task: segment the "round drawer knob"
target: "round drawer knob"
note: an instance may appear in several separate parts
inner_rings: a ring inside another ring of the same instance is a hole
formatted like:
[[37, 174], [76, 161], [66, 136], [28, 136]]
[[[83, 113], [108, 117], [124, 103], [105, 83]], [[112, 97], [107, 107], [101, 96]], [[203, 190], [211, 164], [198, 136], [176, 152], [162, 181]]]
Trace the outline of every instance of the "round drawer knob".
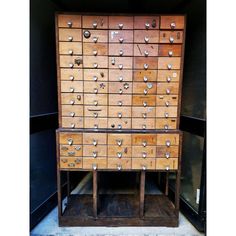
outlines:
[[145, 51], [144, 54], [146, 57], [149, 55], [148, 51]]
[[147, 83], [148, 79], [145, 75], [143, 79], [145, 83], [146, 81]]
[[73, 55], [73, 50], [69, 50], [68, 53], [68, 54]]
[[122, 118], [122, 113], [120, 111], [118, 114], [118, 118]]
[[93, 42], [96, 43], [97, 43], [98, 39], [98, 37], [93, 37]]
[[150, 24], [149, 23], [145, 23], [145, 28], [148, 29], [150, 28]]
[[117, 169], [120, 171], [122, 168], [122, 166], [121, 165], [117, 165]]
[[142, 147], [146, 147], [147, 145], [147, 141], [143, 141], [142, 145], [144, 146]]
[[167, 152], [166, 151], [165, 156], [167, 159], [170, 158], [170, 154], [171, 153]]
[[149, 92], [148, 91], [147, 89], [144, 89], [144, 93], [145, 95]]
[[168, 139], [166, 142], [166, 146], [169, 147], [170, 147], [171, 143]]
[[69, 42], [73, 41], [73, 37], [71, 36], [69, 36], [68, 39], [68, 41], [71, 41]]
[[172, 69], [172, 65], [170, 64], [167, 65], [168, 70], [171, 70]]
[[94, 56], [97, 56], [97, 52], [98, 54], [97, 50], [94, 50], [93, 53]]
[[145, 152], [143, 152], [142, 155], [143, 158], [146, 158], [147, 157], [147, 153]]
[[94, 102], [95, 107], [96, 106], [98, 105], [98, 101], [96, 99]]
[[177, 26], [176, 25], [173, 21], [170, 25], [171, 29], [173, 29]]
[[147, 70], [148, 68], [148, 64], [144, 64], [144, 69]]
[[95, 95], [96, 94], [98, 93], [98, 89], [96, 87], [94, 90]]
[[119, 91], [119, 94], [123, 94], [123, 90], [121, 88]]
[[111, 64], [114, 65], [115, 65], [115, 58], [112, 58], [111, 60]]
[[143, 129], [146, 129], [146, 125], [144, 123], [142, 126]]
[[75, 101], [74, 100], [70, 100], [70, 104], [73, 105], [74, 105]]
[[73, 144], [73, 140], [74, 139], [70, 138], [67, 140], [69, 145], [72, 145]]
[[94, 113], [94, 118], [97, 118], [98, 117], [98, 113]]
[[118, 126], [118, 129], [122, 129], [122, 125], [120, 123]]
[[74, 92], [74, 88], [71, 87], [70, 90], [70, 92]]
[[168, 54], [171, 58], [173, 55], [173, 51], [169, 51]]
[[97, 140], [93, 140], [93, 145], [96, 146], [97, 146]]
[[93, 28], [97, 28], [97, 22], [94, 22], [93, 24]]
[[146, 107], [147, 106], [147, 102], [143, 102], [143, 106]]
[[172, 37], [169, 38], [170, 43], [173, 43], [174, 42], [174, 38]]
[[149, 42], [149, 38], [147, 37], [144, 38], [145, 43], [148, 43]]
[[73, 122], [71, 125], [71, 128], [75, 128], [75, 124]]
[[167, 130], [169, 129], [168, 125], [164, 125], [164, 129]]
[[118, 25], [119, 29], [122, 29], [124, 25], [121, 23], [119, 24]]
[[71, 117], [74, 117], [75, 115], [74, 111], [73, 113], [72, 111], [70, 114]]
[[167, 172], [170, 168], [169, 166], [166, 166], [166, 167]]
[[74, 76], [70, 76], [69, 78], [72, 82], [74, 80]]
[[142, 167], [142, 170], [144, 170], [144, 172], [147, 168], [144, 164]]
[[98, 125], [96, 124], [94, 124], [94, 129], [98, 129]]
[[123, 81], [123, 77], [121, 75], [119, 78], [120, 83], [121, 82]]
[[72, 22], [70, 21], [68, 22], [67, 23], [68, 27], [70, 27], [71, 29], [72, 25]]
[[85, 38], [89, 38], [91, 35], [92, 34], [88, 31], [84, 31], [84, 36]]
[[143, 118], [146, 119], [147, 117], [147, 113], [143, 113]]
[[166, 94], [170, 94], [170, 90], [168, 89], [166, 89]]
[[167, 100], [165, 103], [166, 107], [169, 107], [169, 102]]
[[165, 112], [164, 116], [166, 117], [164, 118], [168, 118], [169, 116], [168, 112]]
[[97, 76], [93, 76], [93, 80], [96, 81], [98, 80], [98, 77]]
[[93, 68], [98, 68], [98, 64], [96, 63], [95, 62], [93, 66], [95, 67]]
[[76, 146], [75, 149], [76, 150], [78, 151], [82, 149], [81, 148], [80, 146]]
[[73, 63], [69, 63], [69, 67], [72, 68], [74, 67], [74, 64]]
[[81, 98], [81, 95], [77, 95], [77, 98], [80, 102]]
[[119, 101], [118, 104], [120, 106], [124, 105], [123, 104], [122, 101]]
[[168, 76], [167, 78], [167, 82], [170, 82], [171, 81], [171, 77]]
[[125, 38], [119, 38], [119, 42], [122, 43], [123, 43], [124, 39]]
[[123, 56], [124, 52], [122, 49], [119, 51], [119, 55], [122, 56]]
[[96, 164], [92, 164], [92, 168], [93, 170], [97, 170], [97, 165]]
[[117, 140], [117, 145], [120, 146], [122, 145], [123, 140]]
[[120, 152], [118, 152], [117, 155], [118, 158], [121, 158], [122, 157], [122, 153]]
[[123, 69], [123, 64], [119, 64], [119, 68], [120, 70]]
[[97, 156], [97, 152], [95, 150], [93, 153], [93, 157], [96, 158]]

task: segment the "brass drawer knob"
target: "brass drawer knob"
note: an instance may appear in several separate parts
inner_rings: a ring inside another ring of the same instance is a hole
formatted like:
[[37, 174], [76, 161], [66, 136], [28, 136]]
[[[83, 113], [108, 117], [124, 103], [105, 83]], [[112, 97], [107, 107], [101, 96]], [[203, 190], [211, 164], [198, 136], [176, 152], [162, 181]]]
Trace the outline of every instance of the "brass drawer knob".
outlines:
[[76, 116], [75, 115], [75, 112], [71, 112], [70, 115], [72, 117]]
[[147, 65], [149, 64], [144, 64], [144, 69], [147, 70], [149, 66]]
[[73, 41], [73, 37], [71, 36], [69, 36], [68, 39], [68, 41], [71, 41], [69, 42]]
[[98, 77], [97, 76], [93, 76], [93, 80], [96, 81], [98, 80]]
[[118, 158], [121, 158], [122, 157], [122, 153], [120, 152], [118, 152], [117, 155]]
[[93, 153], [93, 157], [96, 158], [97, 156], [97, 152], [95, 150]]
[[73, 144], [73, 140], [74, 139], [70, 138], [67, 140], [69, 145], [72, 145]]
[[123, 43], [124, 39], [125, 38], [119, 38], [119, 42], [122, 43]]
[[169, 147], [170, 147], [171, 143], [170, 140], [167, 140], [166, 142], [166, 146]]
[[170, 64], [167, 65], [168, 70], [171, 70], [172, 69], [172, 65]]
[[120, 111], [118, 114], [118, 118], [122, 118], [122, 113]]
[[97, 140], [93, 140], [93, 145], [96, 146], [97, 146]]
[[167, 112], [164, 113], [165, 118], [168, 118], [169, 117], [169, 113]]
[[122, 29], [124, 25], [121, 23], [119, 24], [118, 25], [119, 29]]
[[97, 28], [97, 22], [94, 22], [93, 24], [93, 28]]
[[123, 81], [123, 77], [121, 75], [119, 78], [120, 83], [121, 82]]
[[148, 29], [150, 28], [150, 24], [149, 23], [145, 23], [145, 28]]
[[123, 64], [119, 64], [119, 66], [118, 66], [120, 70], [123, 69]]
[[73, 55], [73, 50], [69, 50], [68, 53], [68, 54]]
[[144, 148], [145, 147], [147, 146], [147, 141], [145, 139], [142, 144]]
[[96, 164], [92, 164], [92, 168], [93, 170], [97, 170], [97, 165]]
[[172, 37], [169, 38], [170, 43], [173, 43], [174, 42], [174, 38]]
[[97, 52], [98, 54], [97, 50], [94, 50], [93, 53], [94, 56], [97, 56]]
[[94, 63], [93, 66], [94, 68], [98, 68], [98, 64], [96, 63]]
[[73, 63], [69, 63], [69, 67], [72, 68], [74, 67], [74, 64]]
[[71, 128], [75, 128], [75, 124], [73, 122], [71, 125]]
[[120, 164], [119, 165], [118, 163], [117, 168], [119, 171], [122, 169], [122, 165]]
[[118, 140], [117, 141], [117, 145], [120, 146], [122, 145], [123, 141], [122, 139]]
[[119, 51], [119, 55], [122, 56], [123, 56], [124, 52], [122, 49]]
[[72, 25], [72, 22], [70, 21], [68, 22], [67, 23], [68, 27], [70, 27], [71, 29]]
[[70, 100], [70, 104], [73, 105], [74, 105], [75, 101], [74, 100]]
[[171, 58], [173, 55], [173, 51], [169, 51], [168, 54]]
[[148, 79], [145, 75], [143, 79], [145, 83], [146, 81], [147, 83]]
[[93, 37], [93, 42], [96, 43], [97, 43], [98, 39], [98, 37]]
[[74, 76], [70, 76], [69, 78], [72, 82], [74, 80]]
[[149, 38], [148, 37], [144, 37], [145, 44], [146, 43], [150, 42], [149, 41]]
[[123, 104], [122, 100], [121, 102], [120, 100], [118, 103], [119, 106], [122, 106]]
[[143, 158], [146, 158], [147, 157], [147, 153], [145, 152], [143, 152], [142, 155]]
[[145, 50], [144, 53], [145, 56], [147, 57], [149, 55], [148, 51]]
[[122, 129], [122, 125], [120, 123], [118, 126], [118, 129]]
[[172, 22], [170, 25], [171, 29], [174, 29], [176, 26], [175, 22]]

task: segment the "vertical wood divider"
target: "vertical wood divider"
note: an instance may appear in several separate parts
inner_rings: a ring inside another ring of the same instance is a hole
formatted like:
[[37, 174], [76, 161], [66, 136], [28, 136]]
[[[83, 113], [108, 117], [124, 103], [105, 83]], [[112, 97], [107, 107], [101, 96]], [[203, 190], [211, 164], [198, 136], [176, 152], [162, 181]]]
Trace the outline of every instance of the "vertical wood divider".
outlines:
[[93, 212], [94, 218], [97, 218], [97, 202], [98, 194], [97, 179], [97, 170], [93, 170]]
[[145, 174], [146, 174], [145, 170], [141, 170], [140, 181], [140, 218], [143, 218], [144, 216], [144, 210], [145, 194]]

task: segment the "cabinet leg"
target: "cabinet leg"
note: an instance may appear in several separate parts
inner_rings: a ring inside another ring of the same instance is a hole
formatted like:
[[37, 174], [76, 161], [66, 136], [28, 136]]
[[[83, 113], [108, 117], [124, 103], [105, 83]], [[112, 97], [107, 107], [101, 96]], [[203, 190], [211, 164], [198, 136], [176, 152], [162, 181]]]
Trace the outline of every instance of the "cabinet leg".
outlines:
[[175, 194], [175, 207], [176, 211], [179, 211], [179, 205], [180, 189], [180, 181], [181, 173], [179, 169], [176, 174], [176, 179]]
[[97, 171], [95, 170], [93, 170], [93, 212], [94, 218], [97, 218], [97, 201], [98, 195], [97, 197], [98, 193], [97, 180]]
[[71, 172], [67, 171], [67, 199], [69, 202], [70, 192], [70, 173]]
[[61, 173], [58, 167], [57, 170], [57, 188], [58, 204], [58, 215], [59, 217], [62, 216], [62, 203], [61, 190], [62, 192], [61, 183]]
[[143, 170], [141, 171], [140, 180], [140, 218], [143, 218], [144, 216], [144, 209], [145, 193], [145, 171]]
[[168, 196], [169, 184], [169, 173], [167, 170], [166, 175], [165, 188], [165, 195]]

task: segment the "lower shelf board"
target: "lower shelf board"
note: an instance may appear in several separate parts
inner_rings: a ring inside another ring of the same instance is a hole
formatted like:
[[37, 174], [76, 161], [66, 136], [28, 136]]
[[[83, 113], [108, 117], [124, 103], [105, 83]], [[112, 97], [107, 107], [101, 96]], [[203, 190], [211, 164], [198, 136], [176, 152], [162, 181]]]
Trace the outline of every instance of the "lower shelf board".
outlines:
[[178, 215], [172, 202], [164, 195], [145, 195], [144, 215], [143, 219], [139, 217], [139, 195], [131, 194], [99, 194], [98, 203], [98, 213], [96, 219], [93, 215], [93, 200], [92, 195], [85, 194], [87, 195], [71, 195], [68, 203], [62, 216], [59, 216], [59, 225], [62, 226], [159, 226], [178, 227]]

